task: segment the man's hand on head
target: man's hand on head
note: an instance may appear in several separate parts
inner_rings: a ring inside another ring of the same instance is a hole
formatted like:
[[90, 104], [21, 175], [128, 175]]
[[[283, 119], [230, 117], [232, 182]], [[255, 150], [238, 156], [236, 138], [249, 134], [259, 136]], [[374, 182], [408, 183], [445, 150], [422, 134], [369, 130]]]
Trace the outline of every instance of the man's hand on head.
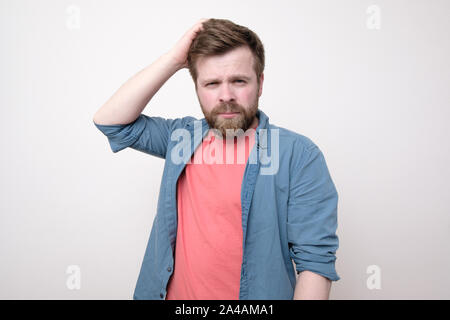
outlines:
[[203, 30], [203, 22], [204, 22], [210, 19], [200, 19], [197, 23], [190, 28], [183, 36], [173, 47], [167, 54], [173, 59], [173, 61], [179, 69], [185, 68], [188, 66], [187, 59], [188, 53], [193, 40], [194, 40], [198, 33]]

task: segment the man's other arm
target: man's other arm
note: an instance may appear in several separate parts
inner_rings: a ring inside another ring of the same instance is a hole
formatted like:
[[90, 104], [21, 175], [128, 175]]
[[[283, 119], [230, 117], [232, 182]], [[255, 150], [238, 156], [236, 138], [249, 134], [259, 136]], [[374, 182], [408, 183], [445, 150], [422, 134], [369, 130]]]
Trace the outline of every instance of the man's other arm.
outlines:
[[331, 287], [331, 281], [323, 276], [317, 274], [310, 271], [305, 270], [300, 273], [297, 279], [294, 295], [294, 300], [328, 300]]
[[287, 225], [290, 254], [296, 266], [296, 270], [299, 274], [294, 294], [294, 299], [327, 299], [331, 288], [329, 281], [336, 281], [340, 279], [335, 269], [336, 251], [339, 245], [339, 240], [336, 233], [337, 227], [337, 212], [338, 194], [327, 167], [323, 153], [314, 143], [310, 143], [308, 147], [302, 144], [297, 145], [297, 150], [302, 150], [293, 155], [291, 172], [290, 191], [288, 205], [288, 218]]

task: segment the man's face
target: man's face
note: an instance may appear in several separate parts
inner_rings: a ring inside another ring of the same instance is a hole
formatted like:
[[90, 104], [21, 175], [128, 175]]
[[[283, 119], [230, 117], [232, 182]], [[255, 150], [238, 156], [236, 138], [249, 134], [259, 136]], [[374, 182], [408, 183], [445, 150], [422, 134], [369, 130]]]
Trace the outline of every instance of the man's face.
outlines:
[[258, 107], [258, 100], [262, 93], [262, 87], [264, 76], [262, 73], [259, 84], [253, 66], [253, 57], [252, 53], [248, 47], [239, 47], [223, 55], [207, 57], [201, 57], [197, 62], [197, 95], [203, 112], [210, 128], [218, 129], [225, 137], [227, 129], [237, 130], [241, 128], [244, 132], [258, 122], [256, 114]]

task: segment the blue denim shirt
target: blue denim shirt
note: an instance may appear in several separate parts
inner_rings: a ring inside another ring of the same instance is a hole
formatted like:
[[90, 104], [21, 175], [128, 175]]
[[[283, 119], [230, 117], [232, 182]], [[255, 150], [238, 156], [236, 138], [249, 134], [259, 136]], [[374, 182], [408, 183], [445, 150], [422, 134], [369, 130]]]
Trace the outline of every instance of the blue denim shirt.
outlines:
[[[256, 129], [255, 144], [247, 161], [241, 188], [242, 227], [243, 231], [243, 253], [241, 271], [239, 300], [272, 299], [293, 299], [296, 282], [295, 268], [299, 272], [308, 270], [334, 281], [340, 280], [335, 269], [336, 251], [340, 242], [336, 234], [338, 195], [321, 150], [307, 137], [269, 123], [267, 115], [258, 109], [259, 124]], [[177, 181], [186, 164], [210, 128], [204, 118], [200, 120], [190, 116], [173, 119], [166, 119], [142, 114], [133, 122], [128, 124], [106, 125], [94, 124], [108, 139], [111, 148], [114, 153], [129, 147], [151, 155], [166, 159], [155, 217], [141, 267], [133, 298], [165, 300], [167, 285], [174, 268], [174, 254], [177, 232]], [[176, 129], [186, 129], [194, 139], [179, 139], [180, 135], [174, 135]], [[180, 150], [190, 150], [182, 156], [185, 161], [171, 161], [174, 153], [181, 155]], [[270, 154], [280, 155], [270, 163]], [[200, 129], [202, 134], [196, 136], [194, 131]]]

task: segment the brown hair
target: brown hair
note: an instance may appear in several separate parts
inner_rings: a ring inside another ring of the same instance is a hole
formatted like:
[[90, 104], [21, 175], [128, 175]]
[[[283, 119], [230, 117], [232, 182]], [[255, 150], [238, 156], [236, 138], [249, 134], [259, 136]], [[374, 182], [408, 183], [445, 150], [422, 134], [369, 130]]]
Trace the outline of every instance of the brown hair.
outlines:
[[259, 84], [259, 76], [263, 73], [265, 64], [265, 56], [263, 44], [257, 35], [252, 31], [246, 27], [238, 25], [226, 19], [209, 19], [203, 23], [203, 30], [198, 32], [190, 47], [187, 58], [188, 66], [189, 71], [194, 81], [196, 88], [198, 75], [196, 67], [197, 60], [202, 57], [224, 54], [238, 47], [246, 46], [252, 51], [254, 58], [254, 62], [253, 66]]

